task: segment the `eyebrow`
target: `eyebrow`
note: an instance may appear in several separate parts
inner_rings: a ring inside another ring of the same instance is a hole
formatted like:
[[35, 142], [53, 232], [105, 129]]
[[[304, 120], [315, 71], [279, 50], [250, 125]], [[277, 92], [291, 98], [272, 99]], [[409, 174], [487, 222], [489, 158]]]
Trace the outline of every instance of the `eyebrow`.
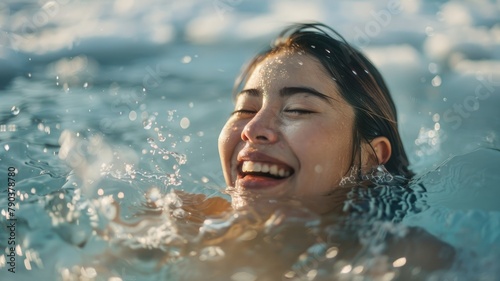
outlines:
[[[331, 104], [334, 99], [333, 98], [322, 93], [312, 88], [308, 87], [285, 87], [280, 90], [279, 95], [282, 97], [287, 97], [292, 96], [297, 94], [306, 93], [312, 95], [321, 99]], [[237, 97], [241, 95], [245, 94], [258, 97], [262, 94], [262, 91], [258, 89], [250, 88], [252, 89], [246, 89], [239, 92], [236, 96]]]
[[329, 103], [331, 103], [333, 99], [331, 97], [324, 94], [312, 88], [308, 87], [285, 87], [280, 90], [280, 96], [285, 97], [286, 97], [302, 93], [307, 93], [324, 100]]
[[250, 89], [245, 89], [241, 91], [235, 95], [235, 98], [244, 94], [246, 94], [252, 96], [256, 96], [256, 97], [260, 96], [262, 91], [252, 88]]

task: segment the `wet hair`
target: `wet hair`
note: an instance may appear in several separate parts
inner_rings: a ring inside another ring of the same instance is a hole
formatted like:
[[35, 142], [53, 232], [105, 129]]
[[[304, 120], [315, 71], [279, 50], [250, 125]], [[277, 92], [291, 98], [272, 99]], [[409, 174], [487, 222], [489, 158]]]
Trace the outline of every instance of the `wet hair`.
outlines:
[[410, 178], [414, 175], [408, 168], [408, 160], [399, 133], [397, 125], [397, 112], [389, 91], [380, 73], [366, 57], [353, 47], [337, 32], [331, 28], [321, 23], [302, 23], [292, 25], [282, 31], [270, 46], [255, 56], [245, 67], [235, 83], [234, 93], [239, 91], [258, 64], [271, 55], [284, 51], [301, 52], [314, 57], [323, 65], [338, 87], [342, 98], [353, 107], [355, 115], [353, 135], [352, 168], [357, 155], [360, 156], [361, 143], [362, 139], [368, 143], [376, 137], [385, 136], [391, 143], [392, 153], [390, 158], [384, 165], [389, 172]]

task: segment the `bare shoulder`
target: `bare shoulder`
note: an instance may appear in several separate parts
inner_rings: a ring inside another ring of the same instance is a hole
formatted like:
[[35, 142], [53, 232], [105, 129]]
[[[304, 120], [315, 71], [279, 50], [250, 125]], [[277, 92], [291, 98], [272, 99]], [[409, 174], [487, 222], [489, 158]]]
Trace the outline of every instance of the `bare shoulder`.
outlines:
[[453, 263], [455, 255], [455, 249], [447, 243], [439, 239], [422, 228], [414, 227], [409, 227], [407, 234], [401, 237], [389, 236], [387, 243], [387, 255], [393, 258], [404, 257], [407, 265], [420, 268], [425, 271], [434, 271], [449, 268]]
[[188, 213], [187, 219], [192, 221], [199, 222], [203, 222], [204, 219], [209, 216], [216, 216], [229, 211], [232, 210], [230, 202], [223, 198], [218, 196], [214, 197], [208, 197], [204, 194], [196, 193], [189, 193], [182, 191], [175, 191], [176, 195], [182, 200], [182, 209]]

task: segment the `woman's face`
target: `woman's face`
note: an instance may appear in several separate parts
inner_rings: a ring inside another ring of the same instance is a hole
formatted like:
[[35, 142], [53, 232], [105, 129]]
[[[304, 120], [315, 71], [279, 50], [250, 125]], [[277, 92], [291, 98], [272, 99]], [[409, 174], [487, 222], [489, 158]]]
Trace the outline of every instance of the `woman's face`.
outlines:
[[290, 197], [298, 199], [315, 212], [323, 213], [339, 207], [339, 200], [332, 196], [342, 177], [349, 171], [353, 144], [352, 136], [354, 119], [354, 112], [351, 106], [343, 100], [334, 81], [321, 64], [312, 56], [285, 51], [268, 57], [257, 66], [236, 98], [235, 110], [223, 128], [219, 137], [219, 151], [226, 183], [237, 191], [247, 194], [258, 194], [274, 198], [283, 198]]

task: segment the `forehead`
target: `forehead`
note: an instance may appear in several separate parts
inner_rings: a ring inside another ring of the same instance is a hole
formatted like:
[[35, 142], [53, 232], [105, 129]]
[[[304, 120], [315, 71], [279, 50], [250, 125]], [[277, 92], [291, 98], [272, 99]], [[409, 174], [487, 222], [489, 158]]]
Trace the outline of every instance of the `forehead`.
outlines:
[[314, 57], [303, 52], [286, 50], [269, 56], [259, 63], [249, 76], [244, 88], [260, 88], [265, 90], [273, 87], [296, 86], [308, 86], [327, 93], [331, 91], [337, 92], [337, 87], [332, 77], [318, 60]]

